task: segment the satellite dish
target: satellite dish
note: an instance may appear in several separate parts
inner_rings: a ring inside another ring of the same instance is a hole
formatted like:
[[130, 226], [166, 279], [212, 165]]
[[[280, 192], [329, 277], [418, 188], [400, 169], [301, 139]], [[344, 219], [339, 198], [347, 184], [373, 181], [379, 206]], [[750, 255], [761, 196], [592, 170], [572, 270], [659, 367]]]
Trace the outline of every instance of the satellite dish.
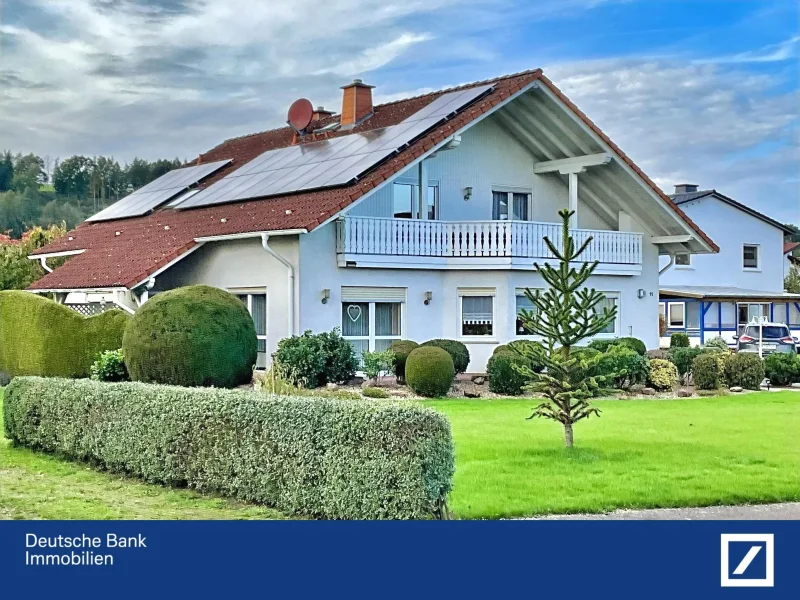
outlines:
[[288, 123], [297, 133], [301, 133], [311, 123], [313, 115], [313, 107], [310, 101], [304, 98], [301, 98], [292, 103], [288, 112]]

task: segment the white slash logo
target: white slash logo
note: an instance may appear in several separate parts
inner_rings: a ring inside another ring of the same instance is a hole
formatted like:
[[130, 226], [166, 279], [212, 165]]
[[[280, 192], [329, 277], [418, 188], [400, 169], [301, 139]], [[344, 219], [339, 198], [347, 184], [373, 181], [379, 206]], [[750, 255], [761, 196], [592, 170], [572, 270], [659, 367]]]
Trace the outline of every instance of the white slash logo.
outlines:
[[[721, 534], [721, 587], [774, 587], [774, 534]], [[734, 554], [731, 550], [733, 546], [740, 552]], [[748, 577], [748, 570], [758, 575]], [[748, 549], [740, 559], [742, 548]], [[732, 556], [736, 556], [733, 564], [729, 564]]]

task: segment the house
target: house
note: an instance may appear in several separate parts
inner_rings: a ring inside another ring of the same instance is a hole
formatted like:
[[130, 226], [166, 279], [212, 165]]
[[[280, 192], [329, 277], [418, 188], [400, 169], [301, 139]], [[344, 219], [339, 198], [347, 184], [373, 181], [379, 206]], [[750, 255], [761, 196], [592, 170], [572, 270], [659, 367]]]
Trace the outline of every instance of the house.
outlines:
[[744, 326], [755, 318], [766, 317], [771, 320], [788, 324], [795, 335], [800, 335], [800, 295], [784, 293], [785, 236], [793, 232], [781, 223], [713, 189], [701, 191], [693, 184], [676, 185], [672, 200], [720, 245], [719, 253], [712, 255], [694, 255], [679, 253], [661, 259], [660, 292], [660, 311], [666, 317], [668, 332], [661, 345], [668, 344], [671, 333], [682, 332], [689, 334], [695, 344], [703, 343], [709, 335], [721, 335], [730, 344], [736, 343], [734, 337]]
[[784, 262], [784, 277], [788, 276], [792, 267], [800, 270], [800, 257], [793, 254], [795, 250], [800, 247], [800, 242], [788, 241], [784, 243], [783, 252], [786, 259]]
[[98, 298], [134, 311], [154, 294], [191, 283], [216, 286], [238, 294], [253, 315], [259, 337], [259, 366], [266, 366], [280, 339], [306, 330], [321, 331], [339, 327], [357, 350], [386, 348], [394, 339], [461, 339], [472, 353], [471, 371], [482, 371], [495, 346], [525, 337], [516, 320], [517, 311], [529, 307], [522, 290], [544, 286], [532, 263], [551, 258], [541, 238], [559, 239], [558, 210], [569, 206], [575, 213], [571, 220], [577, 240], [593, 239], [584, 257], [599, 263], [591, 284], [619, 308], [617, 319], [602, 336], [638, 336], [650, 347], [658, 346], [658, 257], [683, 252], [698, 254], [716, 252], [716, 244], [538, 69], [384, 104], [372, 105], [372, 87], [358, 80], [343, 87], [340, 115], [298, 100], [290, 111], [290, 126], [227, 140], [199, 157], [191, 168], [177, 170], [106, 209], [33, 256], [45, 264], [49, 257], [70, 255], [72, 259], [31, 286], [32, 292]]

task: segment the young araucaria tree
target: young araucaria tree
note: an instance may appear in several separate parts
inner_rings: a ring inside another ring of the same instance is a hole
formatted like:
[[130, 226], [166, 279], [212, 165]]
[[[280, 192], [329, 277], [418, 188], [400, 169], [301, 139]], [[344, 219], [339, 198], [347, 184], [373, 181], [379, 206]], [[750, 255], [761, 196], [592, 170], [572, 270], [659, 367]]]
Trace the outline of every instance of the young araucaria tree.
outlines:
[[558, 421], [563, 425], [566, 447], [573, 447], [573, 424], [593, 414], [599, 416], [600, 410], [589, 405], [589, 399], [605, 386], [606, 377], [592, 376], [597, 359], [589, 358], [573, 349], [579, 342], [604, 331], [616, 318], [616, 307], [597, 307], [606, 298], [602, 293], [585, 286], [599, 262], [582, 262], [576, 269], [576, 261], [591, 242], [591, 236], [577, 249], [569, 230], [569, 220], [573, 212], [565, 209], [558, 212], [563, 221], [561, 245], [557, 246], [547, 237], [542, 238], [558, 262], [558, 266], [534, 264], [535, 269], [549, 286], [545, 291], [526, 289], [525, 294], [536, 309], [532, 311], [522, 310], [519, 318], [526, 333], [542, 336], [545, 345], [525, 344], [515, 349], [528, 359], [526, 363], [541, 365], [545, 368], [539, 373], [525, 366], [517, 368], [531, 381], [526, 389], [544, 396], [546, 400], [537, 406], [529, 418], [541, 417]]

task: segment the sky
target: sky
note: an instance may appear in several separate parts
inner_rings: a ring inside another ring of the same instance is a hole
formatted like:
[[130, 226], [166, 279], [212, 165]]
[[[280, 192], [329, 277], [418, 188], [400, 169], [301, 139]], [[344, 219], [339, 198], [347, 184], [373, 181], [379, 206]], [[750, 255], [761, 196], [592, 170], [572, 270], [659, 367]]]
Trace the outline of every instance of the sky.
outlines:
[[338, 111], [342, 85], [357, 77], [373, 85], [376, 103], [437, 89], [539, 67], [669, 194], [675, 183], [697, 183], [703, 189], [713, 188], [783, 222], [800, 223], [800, 105], [799, 84], [800, 31], [797, 0], [49, 0], [0, 0], [0, 148], [63, 158], [74, 154], [112, 155], [123, 163], [136, 157], [191, 159], [226, 139], [283, 125], [289, 104], [299, 96]]

